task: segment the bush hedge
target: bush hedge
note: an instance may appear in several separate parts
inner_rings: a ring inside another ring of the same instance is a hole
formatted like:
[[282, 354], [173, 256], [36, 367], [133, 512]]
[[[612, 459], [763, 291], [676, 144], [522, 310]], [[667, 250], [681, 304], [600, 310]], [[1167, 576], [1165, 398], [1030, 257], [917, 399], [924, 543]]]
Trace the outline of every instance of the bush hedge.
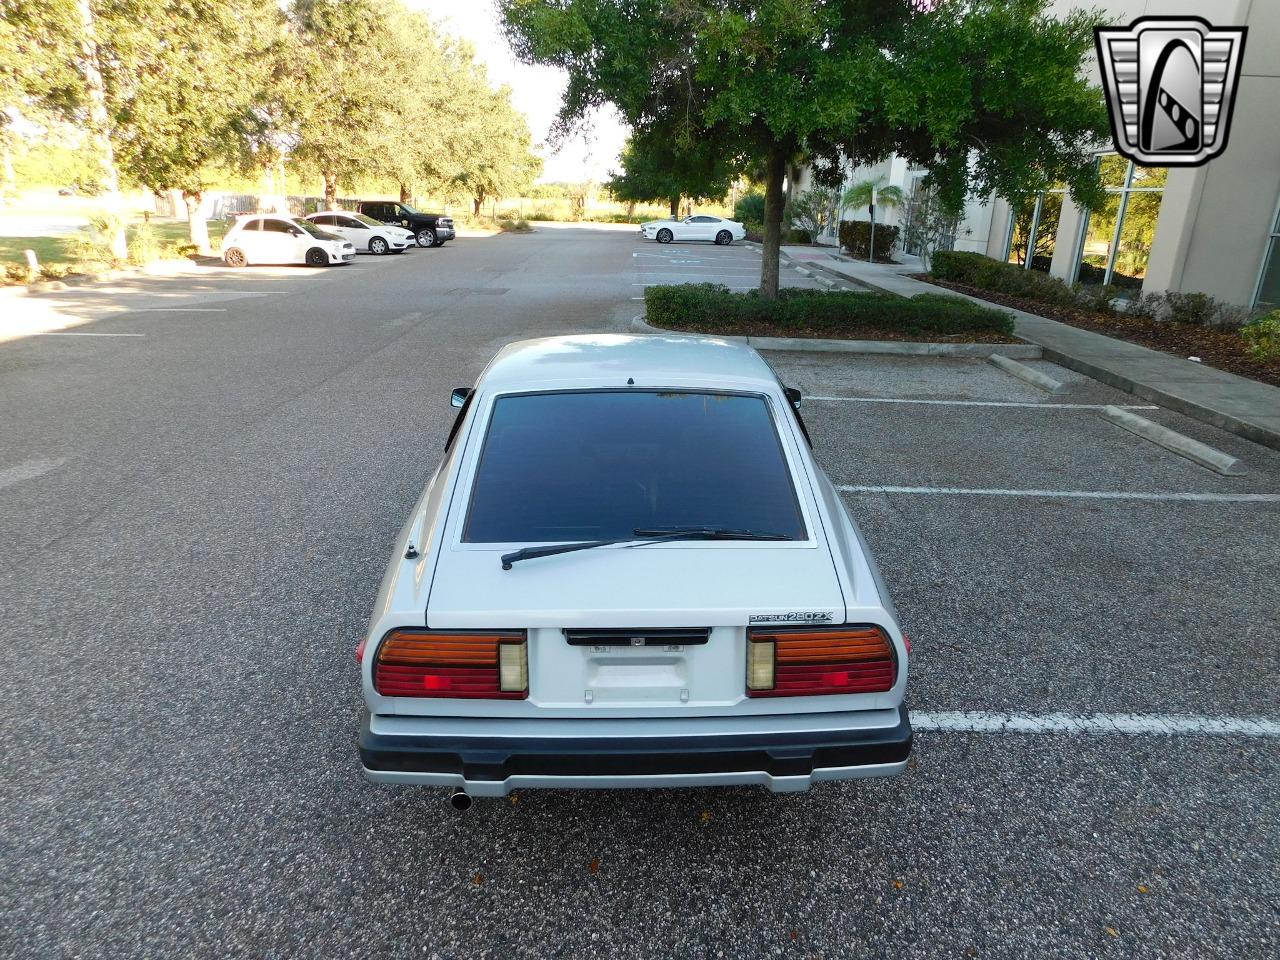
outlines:
[[[1097, 274], [1098, 284], [1087, 283], [1074, 287], [1039, 270], [1027, 270], [1016, 264], [1005, 263], [974, 252], [942, 251], [933, 254], [931, 273], [935, 278], [1052, 305], [1072, 307], [1096, 313], [1117, 313], [1180, 324], [1218, 329], [1240, 329], [1249, 319], [1251, 311], [1218, 300], [1202, 293], [1153, 293], [1132, 297], [1132, 287], [1101, 286], [1102, 273]], [[1121, 308], [1113, 304], [1117, 298], [1123, 298]]]
[[730, 335], [761, 327], [853, 333], [862, 328], [916, 335], [1013, 334], [1014, 322], [1010, 313], [978, 305], [966, 299], [940, 294], [922, 294], [909, 299], [887, 294], [786, 289], [774, 300], [761, 297], [757, 291], [735, 292], [719, 284], [652, 286], [645, 291], [647, 321], [653, 325], [670, 329], [720, 333]]
[[[871, 224], [867, 221], [841, 221], [839, 227], [839, 241], [841, 246], [850, 252], [853, 256], [865, 259], [869, 257], [872, 232]], [[881, 262], [889, 262], [894, 248], [898, 243], [900, 232], [899, 227], [875, 224], [875, 243], [876, 261]]]

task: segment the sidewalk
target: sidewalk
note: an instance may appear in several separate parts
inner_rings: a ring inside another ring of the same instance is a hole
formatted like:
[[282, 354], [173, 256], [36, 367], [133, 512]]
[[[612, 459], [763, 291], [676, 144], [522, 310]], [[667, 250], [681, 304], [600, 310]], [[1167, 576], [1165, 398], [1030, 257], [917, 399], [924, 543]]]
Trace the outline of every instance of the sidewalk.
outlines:
[[[1152, 402], [1267, 446], [1280, 450], [1280, 389], [1154, 350], [969, 296], [973, 301], [1009, 311], [1016, 319], [1016, 335], [1043, 348], [1044, 358]], [[873, 264], [833, 256], [820, 248], [784, 246], [783, 255], [806, 267], [869, 289], [911, 297], [921, 293], [965, 295], [913, 279], [904, 274], [921, 271], [918, 260], [900, 264]]]

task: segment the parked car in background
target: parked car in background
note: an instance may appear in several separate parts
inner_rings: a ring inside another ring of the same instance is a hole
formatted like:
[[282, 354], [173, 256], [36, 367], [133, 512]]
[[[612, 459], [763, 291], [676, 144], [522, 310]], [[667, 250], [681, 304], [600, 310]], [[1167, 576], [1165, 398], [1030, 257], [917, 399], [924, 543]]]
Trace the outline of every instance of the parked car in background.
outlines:
[[363, 214], [343, 211], [327, 211], [309, 215], [306, 219], [327, 232], [331, 232], [352, 243], [357, 251], [364, 250], [372, 254], [381, 255], [390, 252], [401, 253], [415, 242], [414, 235], [407, 229], [378, 221]]
[[380, 222], [397, 225], [411, 232], [419, 247], [438, 247], [455, 237], [454, 220], [444, 215], [419, 212], [407, 204], [396, 201], [360, 201], [357, 208], [359, 212]]
[[255, 264], [304, 264], [312, 266], [325, 266], [351, 262], [355, 256], [355, 246], [348, 241], [305, 220], [279, 215], [251, 215], [239, 216], [222, 241], [223, 260], [228, 266], [238, 267]]
[[904, 699], [909, 647], [866, 543], [810, 450], [797, 391], [782, 386], [767, 363], [748, 346], [702, 337], [582, 335], [519, 342], [503, 347], [472, 388], [455, 388], [451, 402], [459, 409], [439, 465], [395, 543], [366, 639], [358, 649], [365, 703], [359, 747], [365, 775], [375, 782], [453, 787], [455, 807], [524, 787], [654, 787], [756, 784], [775, 792], [806, 790], [814, 781], [895, 775], [906, 766], [913, 738]]
[[665, 220], [645, 222], [641, 227], [641, 234], [647, 239], [666, 244], [675, 241], [710, 241], [722, 246], [745, 239], [746, 233], [745, 227], [742, 223], [708, 215], [695, 215], [679, 220]]

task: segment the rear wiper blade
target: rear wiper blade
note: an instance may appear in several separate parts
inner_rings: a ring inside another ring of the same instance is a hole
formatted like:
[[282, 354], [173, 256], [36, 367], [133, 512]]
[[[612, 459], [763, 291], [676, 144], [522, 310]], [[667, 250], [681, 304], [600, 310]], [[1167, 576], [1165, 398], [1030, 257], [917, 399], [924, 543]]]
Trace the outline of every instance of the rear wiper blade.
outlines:
[[513, 564], [525, 560], [551, 556], [618, 544], [635, 543], [640, 547], [648, 543], [694, 539], [723, 540], [791, 540], [787, 535], [723, 528], [684, 526], [686, 527], [636, 528], [631, 537], [527, 547], [501, 556], [502, 570], [511, 570]]
[[637, 536], [648, 537], [660, 537], [664, 539], [704, 539], [786, 541], [793, 538], [782, 534], [741, 529], [694, 526], [671, 526], [673, 527], [641, 528], [634, 531]]
[[632, 542], [635, 538], [625, 538], [569, 543], [553, 544], [535, 547], [526, 547], [508, 554], [504, 554], [501, 558], [502, 570], [511, 570], [513, 564], [524, 560], [557, 555], [616, 544]]

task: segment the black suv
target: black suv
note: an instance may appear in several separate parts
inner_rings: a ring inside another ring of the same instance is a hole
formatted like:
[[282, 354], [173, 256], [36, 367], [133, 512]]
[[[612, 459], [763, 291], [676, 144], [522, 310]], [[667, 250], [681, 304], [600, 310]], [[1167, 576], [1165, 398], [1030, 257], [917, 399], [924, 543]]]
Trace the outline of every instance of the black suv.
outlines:
[[454, 238], [455, 233], [453, 220], [445, 215], [422, 213], [403, 203], [394, 201], [361, 201], [358, 205], [358, 212], [382, 222], [401, 226], [414, 233], [418, 247], [437, 247]]

